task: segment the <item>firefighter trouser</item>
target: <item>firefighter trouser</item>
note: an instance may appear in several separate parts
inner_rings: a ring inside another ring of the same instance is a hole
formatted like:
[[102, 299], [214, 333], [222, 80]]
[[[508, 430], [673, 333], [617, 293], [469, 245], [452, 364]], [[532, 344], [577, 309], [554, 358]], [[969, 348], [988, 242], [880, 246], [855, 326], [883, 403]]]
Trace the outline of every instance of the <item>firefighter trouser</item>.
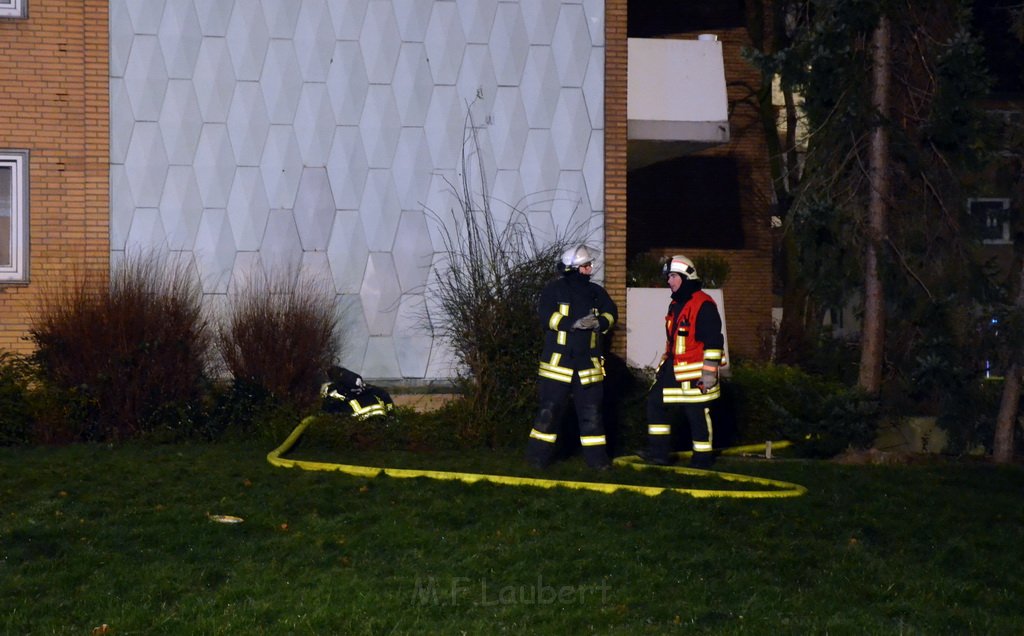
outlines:
[[[694, 454], [694, 460], [698, 463], [711, 457], [713, 446], [713, 427], [709, 407], [711, 402], [666, 402], [664, 388], [677, 389], [682, 385], [674, 379], [670, 365], [664, 365], [647, 399], [648, 440], [646, 453], [651, 459], [666, 461], [672, 449], [672, 413], [677, 407], [683, 411], [689, 425]], [[685, 389], [690, 383], [683, 383]]]
[[581, 385], [578, 374], [574, 374], [571, 384], [543, 378], [538, 379], [539, 407], [527, 445], [527, 458], [530, 463], [542, 467], [550, 464], [555, 454], [557, 438], [562, 426], [562, 419], [571, 394], [574, 402], [578, 421], [583, 457], [588, 465], [595, 468], [609, 465], [601, 408], [603, 396], [603, 382], [592, 383], [585, 386]]

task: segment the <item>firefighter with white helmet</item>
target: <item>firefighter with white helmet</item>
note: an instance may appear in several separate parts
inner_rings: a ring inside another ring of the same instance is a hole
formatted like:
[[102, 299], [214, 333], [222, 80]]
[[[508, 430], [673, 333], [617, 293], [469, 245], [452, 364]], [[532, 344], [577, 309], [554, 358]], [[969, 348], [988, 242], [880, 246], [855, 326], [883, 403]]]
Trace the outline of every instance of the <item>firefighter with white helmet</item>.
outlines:
[[671, 299], [665, 321], [667, 343], [647, 405], [648, 430], [647, 447], [640, 455], [653, 464], [668, 465], [672, 446], [670, 408], [681, 406], [689, 425], [693, 447], [691, 467], [707, 469], [713, 464], [713, 429], [709, 403], [720, 396], [719, 368], [723, 363], [724, 340], [721, 317], [713, 299], [703, 291], [699, 275], [692, 261], [685, 256], [676, 255], [665, 261], [662, 272], [671, 291]]
[[593, 468], [604, 469], [610, 466], [601, 408], [603, 396], [603, 336], [611, 330], [618, 318], [617, 307], [602, 286], [590, 281], [596, 252], [585, 245], [575, 245], [564, 251], [559, 264], [562, 276], [546, 285], [540, 295], [537, 308], [538, 316], [545, 334], [543, 351], [538, 371], [539, 406], [527, 444], [527, 460], [532, 466], [542, 469], [549, 465], [554, 457], [563, 414], [571, 395], [576, 410], [583, 456], [587, 464]]

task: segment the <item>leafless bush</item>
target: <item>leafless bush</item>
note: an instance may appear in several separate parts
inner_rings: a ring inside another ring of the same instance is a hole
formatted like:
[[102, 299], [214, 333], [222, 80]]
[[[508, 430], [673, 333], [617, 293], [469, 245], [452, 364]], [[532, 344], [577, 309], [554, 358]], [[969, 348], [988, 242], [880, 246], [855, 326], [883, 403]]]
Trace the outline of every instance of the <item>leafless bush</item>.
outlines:
[[[520, 440], [536, 399], [535, 385], [542, 335], [535, 307], [542, 287], [554, 277], [559, 256], [573, 241], [577, 231], [544, 243], [534, 235], [524, 211], [514, 204], [508, 222], [497, 222], [485, 179], [481, 176], [475, 189], [470, 180], [471, 166], [464, 153], [460, 184], [449, 184], [458, 204], [454, 229], [440, 223], [445, 255], [433, 291], [441, 315], [432, 321], [435, 333], [448, 344], [463, 371], [462, 384], [470, 414], [458, 420], [459, 434], [465, 443], [493, 446]], [[466, 149], [479, 158], [479, 145], [471, 117], [467, 117]], [[485, 174], [483, 165], [478, 165], [477, 174]]]
[[128, 255], [112, 268], [110, 289], [96, 290], [81, 282], [71, 282], [47, 294], [29, 332], [37, 348], [34, 356], [46, 381], [60, 389], [83, 408], [77, 409], [83, 419], [79, 436], [88, 439], [126, 439], [160, 426], [188, 425], [177, 420], [198, 403], [205, 378], [212, 334], [201, 308], [201, 288], [184, 265], [168, 263], [166, 257]]
[[253, 278], [242, 290], [230, 297], [227, 316], [219, 328], [217, 341], [219, 354], [235, 382], [262, 388], [279, 400], [302, 407], [311, 406], [318, 398], [319, 379], [324, 369], [334, 363], [340, 354], [339, 319], [333, 291], [326, 281], [282, 275], [275, 277], [262, 276]]

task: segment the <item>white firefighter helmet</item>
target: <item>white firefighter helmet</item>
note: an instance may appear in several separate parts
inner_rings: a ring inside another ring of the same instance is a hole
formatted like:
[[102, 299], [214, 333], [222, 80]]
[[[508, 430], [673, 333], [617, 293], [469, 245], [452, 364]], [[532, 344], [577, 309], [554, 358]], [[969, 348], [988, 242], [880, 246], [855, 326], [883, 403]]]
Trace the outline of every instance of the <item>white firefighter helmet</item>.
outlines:
[[565, 271], [569, 271], [593, 263], [597, 254], [585, 245], [582, 245], [571, 247], [564, 251], [561, 257], [561, 263]]
[[683, 279], [690, 280], [698, 280], [699, 276], [692, 261], [688, 258], [682, 255], [673, 255], [669, 260], [664, 263], [662, 273], [666, 277], [673, 272], [678, 273]]

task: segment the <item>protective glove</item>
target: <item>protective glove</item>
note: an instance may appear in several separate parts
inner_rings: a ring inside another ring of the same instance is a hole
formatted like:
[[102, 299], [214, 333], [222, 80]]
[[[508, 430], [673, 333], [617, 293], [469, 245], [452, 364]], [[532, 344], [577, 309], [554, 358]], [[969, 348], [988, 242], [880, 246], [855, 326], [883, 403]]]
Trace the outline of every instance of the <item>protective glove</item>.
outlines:
[[705, 394], [719, 384], [719, 379], [718, 373], [719, 363], [717, 360], [705, 360], [703, 364], [701, 377], [698, 382], [698, 386], [702, 394]]
[[590, 314], [578, 319], [573, 323], [572, 328], [574, 330], [596, 330], [600, 328], [600, 323], [597, 316]]

